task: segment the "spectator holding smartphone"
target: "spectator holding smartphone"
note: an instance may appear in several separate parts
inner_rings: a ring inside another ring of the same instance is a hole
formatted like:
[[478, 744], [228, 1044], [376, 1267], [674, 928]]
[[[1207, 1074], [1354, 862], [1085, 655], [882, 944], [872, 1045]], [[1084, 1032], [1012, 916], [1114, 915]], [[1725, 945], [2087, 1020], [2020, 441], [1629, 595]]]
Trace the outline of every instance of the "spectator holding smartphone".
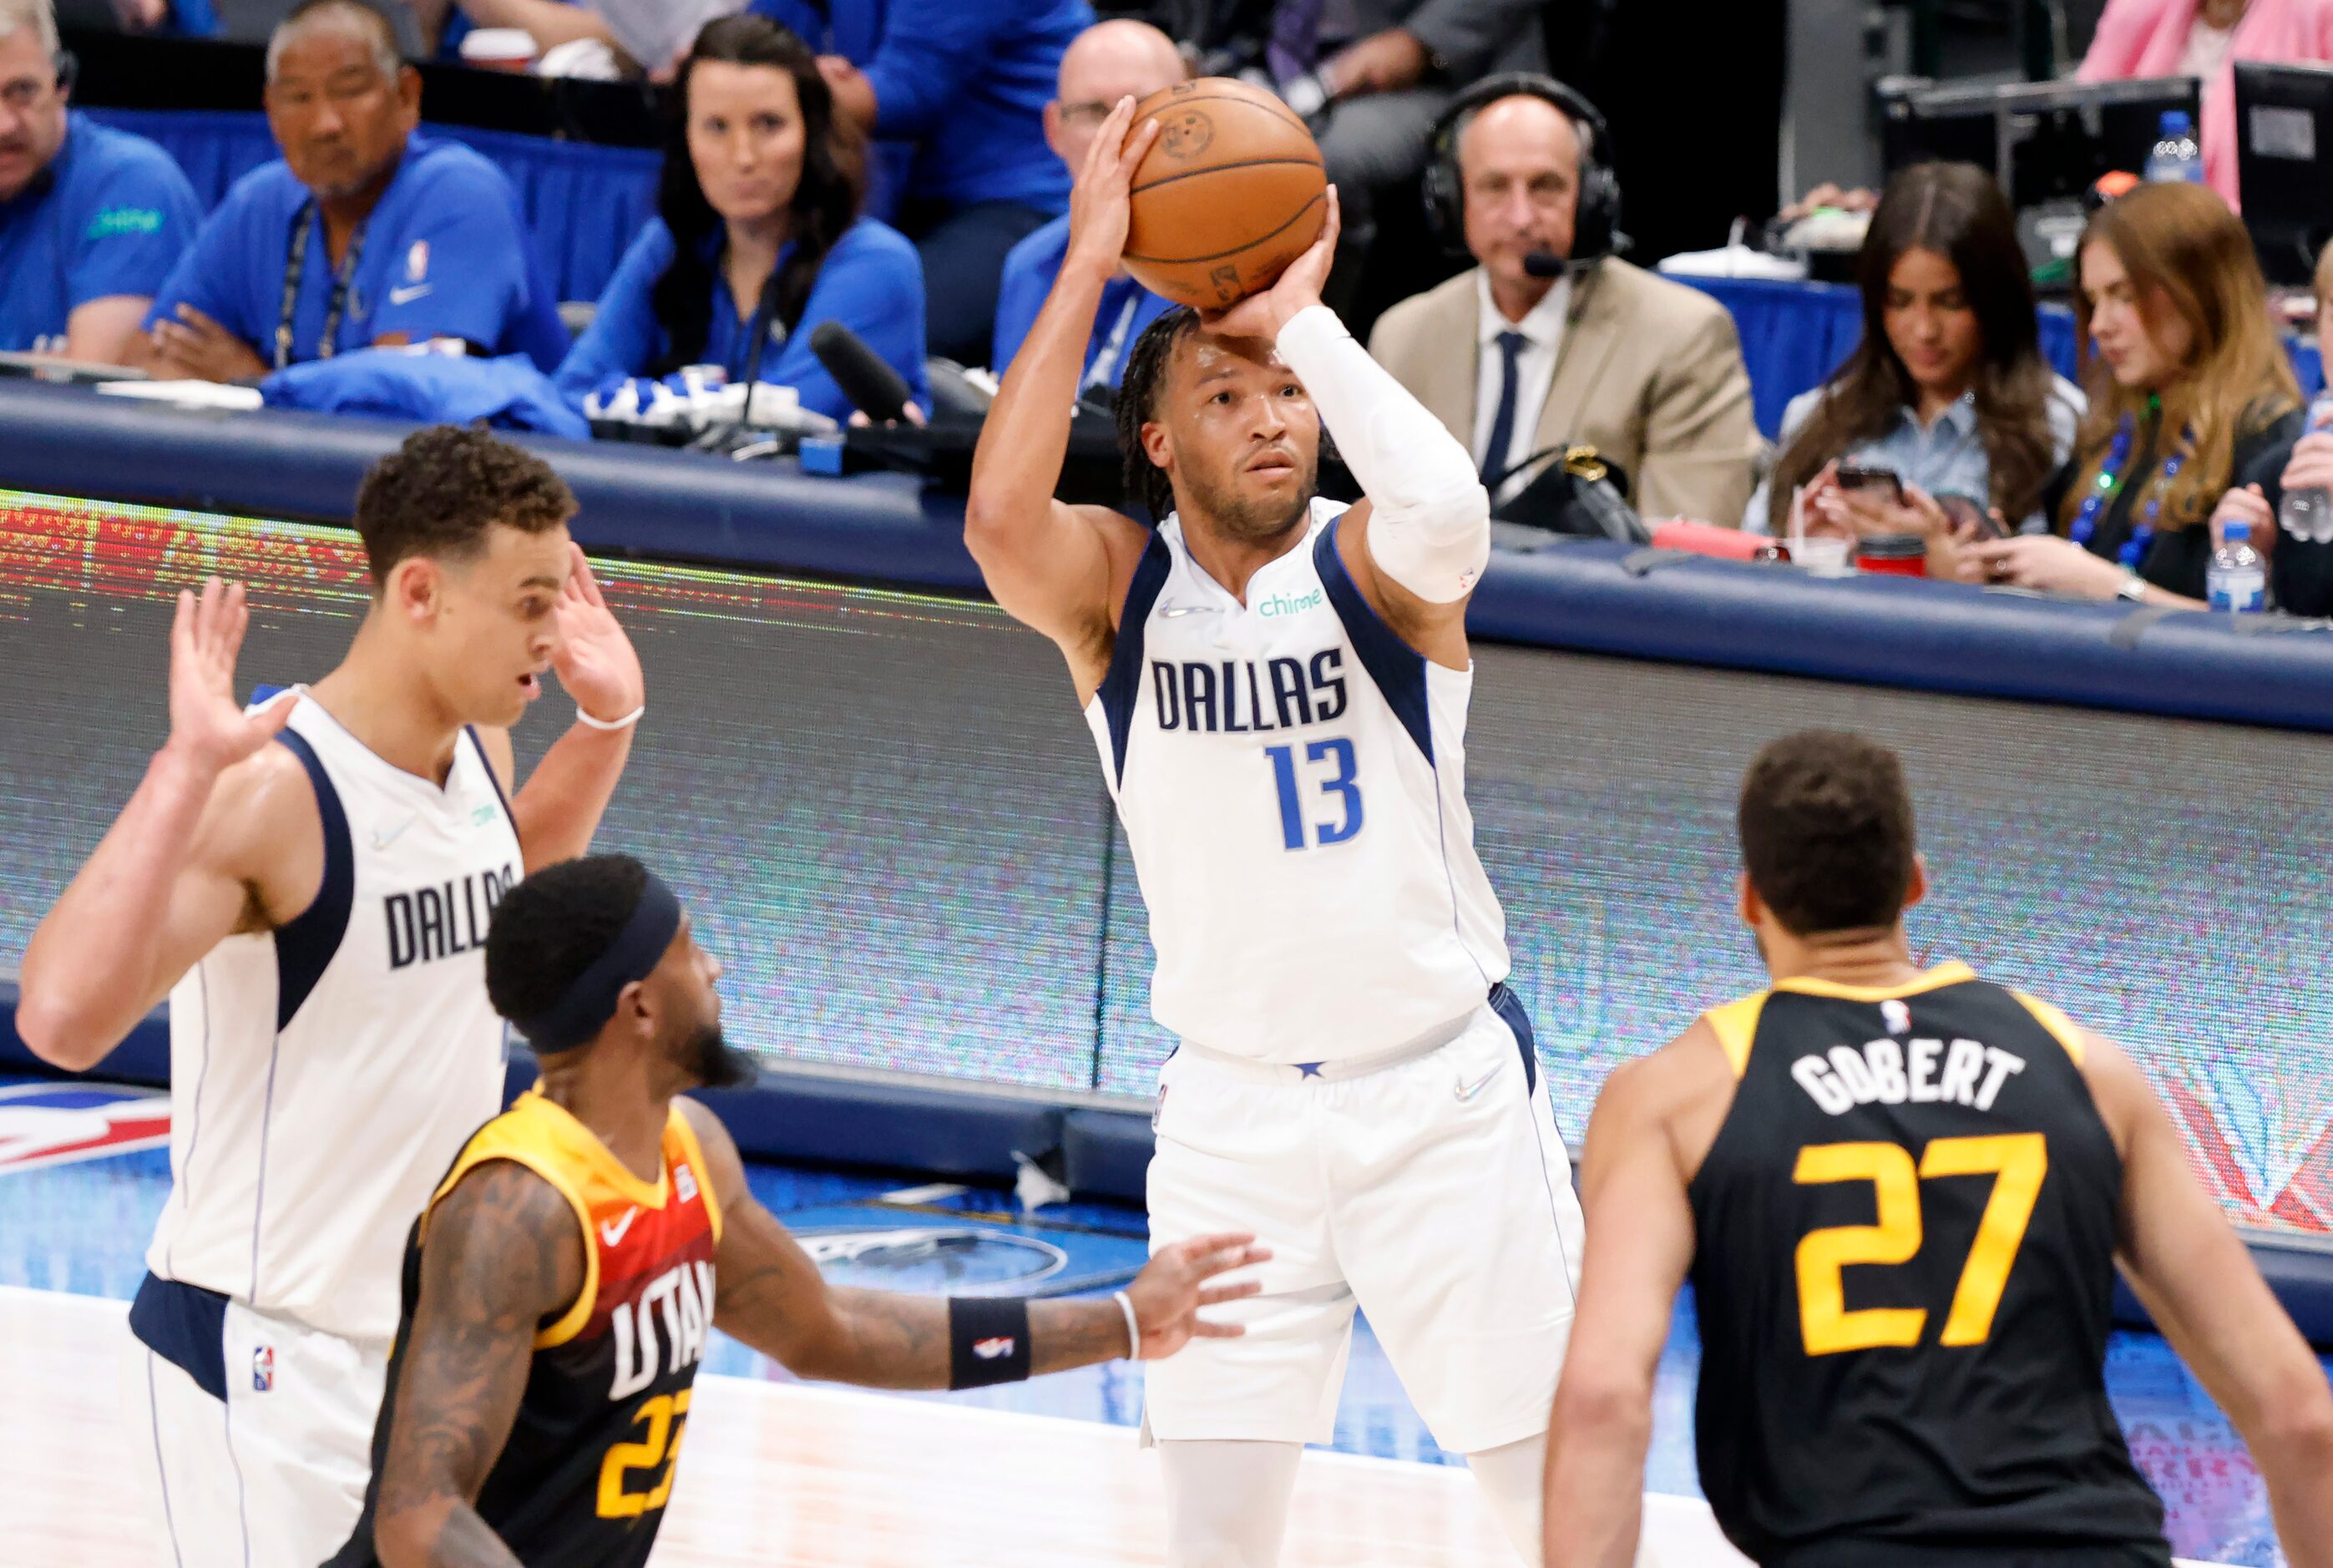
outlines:
[[[2282, 506], [2270, 505], [2264, 486], [2256, 482], [2229, 490], [2212, 519], [2215, 539], [2223, 524], [2235, 519], [2250, 524], [2252, 542], [2271, 541], [2271, 584], [2275, 605], [2296, 614], [2317, 617], [2333, 615], [2333, 539], [2288, 531]], [[2299, 437], [2277, 482], [2286, 495], [2307, 489], [2333, 490], [2333, 428], [2321, 426], [2323, 401], [2310, 410], [2309, 431]], [[2319, 347], [2333, 347], [2333, 243], [2319, 256], [2314, 280]]]
[[2010, 205], [1992, 177], [1971, 164], [1927, 163], [1903, 169], [1887, 184], [1858, 261], [1866, 330], [1857, 349], [1826, 383], [1794, 399], [1785, 411], [1777, 465], [1752, 500], [1743, 524], [1751, 532], [1784, 533], [1790, 496], [1803, 486], [1807, 530], [1856, 536], [1917, 532], [1930, 538], [1932, 570], [1950, 573], [1954, 542], [1989, 530], [1988, 513], [2040, 528], [2043, 487], [2070, 452], [2085, 404], [2079, 390], [2052, 372], [2040, 348], [2033, 295]]
[[[1990, 580], [2098, 600], [2117, 598], [2183, 608], [2202, 607], [2213, 531], [2205, 525], [2230, 490], [2251, 490], [2272, 517], [2303, 418], [2298, 385], [2269, 318], [2263, 281], [2247, 232], [2219, 196], [2201, 185], [2146, 183], [2098, 210], [2084, 231], [2079, 252], [2078, 328], [2085, 351], [2089, 402], [2074, 459], [2053, 480], [2045, 496], [2057, 533], [1973, 545]], [[2265, 554], [2277, 545], [2273, 525], [2251, 539]]]

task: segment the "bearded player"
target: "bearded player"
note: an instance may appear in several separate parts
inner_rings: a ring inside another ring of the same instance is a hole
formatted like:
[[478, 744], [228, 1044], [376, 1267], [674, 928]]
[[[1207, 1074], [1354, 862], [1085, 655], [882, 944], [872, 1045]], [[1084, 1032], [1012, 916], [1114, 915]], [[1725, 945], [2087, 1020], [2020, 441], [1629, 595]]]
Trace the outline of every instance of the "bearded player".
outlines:
[[[1356, 1306], [1363, 1310], [1439, 1445], [1464, 1454], [1520, 1553], [1535, 1559], [1547, 1411], [1570, 1318], [1582, 1224], [1522, 1008], [1508, 990], [1503, 912], [1476, 857], [1464, 786], [1464, 729], [1473, 677], [1464, 611], [1489, 554], [1488, 501], [1466, 450], [1358, 345], [1319, 297], [1338, 236], [1333, 190], [1324, 235], [1271, 289], [1211, 318], [1171, 311], [1137, 341], [1118, 405], [1131, 485], [1163, 519], [1155, 532], [1115, 511], [1053, 501], [1089, 329], [1126, 243], [1131, 173], [1157, 135], [1125, 101], [1101, 127], [1077, 183], [1063, 269], [986, 419], [967, 505], [967, 543], [998, 602], [1062, 649], [1130, 842], [1157, 953], [1153, 1010], [1179, 1044], [1162, 1073], [1148, 1199], [1154, 1248], [1214, 1231], [1253, 1232], [1273, 1253], [1258, 1294], [1226, 1314], [1250, 1330], [1147, 1368], [1146, 1431], [1163, 1454], [1172, 1563], [1259, 1568], [1277, 1561], [1301, 1445], [1330, 1439]], [[1324, 423], [1368, 497], [1350, 509], [1313, 494]]]

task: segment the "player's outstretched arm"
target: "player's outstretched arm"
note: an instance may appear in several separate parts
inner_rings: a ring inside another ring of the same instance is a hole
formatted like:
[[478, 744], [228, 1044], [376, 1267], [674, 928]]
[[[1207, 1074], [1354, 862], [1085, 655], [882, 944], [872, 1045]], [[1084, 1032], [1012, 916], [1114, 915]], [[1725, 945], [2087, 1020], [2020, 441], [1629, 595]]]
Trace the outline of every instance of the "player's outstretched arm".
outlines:
[[1125, 98], [1099, 128], [1071, 195], [1071, 238], [1060, 274], [986, 416], [975, 453], [966, 507], [966, 544], [999, 606], [1062, 647], [1078, 678], [1082, 702], [1108, 665], [1113, 582], [1130, 571], [1145, 543], [1140, 525], [1108, 508], [1070, 505], [1055, 500], [1091, 325], [1104, 287], [1120, 265], [1128, 226], [1130, 177], [1158, 132], [1155, 120], [1128, 133], [1134, 101]]
[[1368, 501], [1346, 514], [1339, 532], [1339, 554], [1368, 603], [1410, 647], [1439, 664], [1465, 668], [1464, 606], [1490, 556], [1490, 501], [1465, 447], [1356, 341], [1320, 297], [1333, 262], [1340, 223], [1336, 188], [1331, 186], [1324, 232], [1269, 288], [1204, 320], [1210, 332], [1271, 341], [1299, 379]]
[[1654, 1380], [1677, 1292], [1693, 1261], [1695, 1225], [1665, 1111], [1674, 1101], [1681, 1047], [1694, 1040], [1692, 1034], [1659, 1056], [1623, 1065], [1608, 1081], [1592, 1114], [1583, 1152], [1582, 1182], [1587, 1241], [1580, 1292], [1551, 1419], [1542, 1521], [1548, 1568], [1629, 1568], [1637, 1562], [1646, 1456], [1651, 1434]]
[[[581, 545], [571, 545], [571, 573], [553, 608], [561, 634], [552, 666], [567, 696], [576, 703], [581, 717], [544, 755], [511, 802], [526, 871], [585, 855], [622, 773], [645, 704], [645, 680], [636, 650], [609, 609]], [[505, 792], [512, 788], [515, 763], [507, 731], [480, 732]]]
[[2333, 1568], [2333, 1390], [2303, 1338], [2272, 1295], [2227, 1217], [2197, 1180], [2171, 1120], [2139, 1070], [2119, 1048], [2093, 1035], [2086, 1045], [2084, 1071], [2103, 1116], [2124, 1146], [2124, 1211], [2120, 1261], [2163, 1330], [2243, 1437], [2266, 1485], [2280, 1536], [2291, 1568]]
[[499, 1159], [474, 1169], [430, 1212], [421, 1259], [420, 1291], [397, 1384], [389, 1393], [389, 1432], [382, 1459], [374, 1530], [375, 1549], [384, 1568], [517, 1568], [520, 1563], [475, 1511], [475, 1499], [508, 1438], [528, 1379], [534, 1335], [542, 1320], [571, 1306], [585, 1280], [584, 1243], [574, 1211], [565, 1198], [539, 1174]]
[[180, 976], [222, 938], [237, 931], [263, 929], [312, 900], [322, 873], [322, 832], [304, 773], [291, 754], [268, 744], [288, 722], [293, 700], [288, 697], [247, 716], [233, 696], [235, 664], [248, 620], [243, 588], [210, 579], [199, 594], [181, 592], [171, 633], [170, 736], [119, 818], [34, 934], [22, 964], [16, 1028], [29, 1048], [53, 1065], [77, 1071], [94, 1066], [166, 996]]
[[1215, 1277], [1269, 1257], [1247, 1235], [1223, 1235], [1194, 1239], [1162, 1250], [1126, 1290], [1139, 1325], [1139, 1345], [1129, 1344], [1125, 1313], [1115, 1298], [1038, 1300], [984, 1298], [974, 1302], [830, 1286], [788, 1230], [751, 1196], [734, 1142], [709, 1111], [686, 1100], [680, 1101], [699, 1140], [724, 1221], [716, 1261], [715, 1325], [806, 1378], [892, 1389], [942, 1389], [1016, 1380], [1138, 1354], [1142, 1360], [1171, 1355], [1195, 1337], [1236, 1337], [1243, 1329], [1200, 1318], [1197, 1310], [1255, 1294], [1255, 1283], [1211, 1284]]

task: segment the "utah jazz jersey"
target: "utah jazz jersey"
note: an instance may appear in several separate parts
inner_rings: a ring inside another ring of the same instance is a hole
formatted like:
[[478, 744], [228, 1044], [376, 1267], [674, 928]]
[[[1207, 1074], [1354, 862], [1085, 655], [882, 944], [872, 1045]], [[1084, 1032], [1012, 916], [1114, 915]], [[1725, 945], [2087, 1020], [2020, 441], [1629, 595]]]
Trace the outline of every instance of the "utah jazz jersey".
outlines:
[[539, 1326], [527, 1382], [511, 1434], [476, 1497], [476, 1511], [527, 1568], [636, 1568], [646, 1562], [673, 1486], [695, 1379], [713, 1323], [720, 1217], [694, 1133], [677, 1105], [667, 1114], [658, 1180], [643, 1182], [566, 1110], [531, 1092], [474, 1135], [410, 1231], [403, 1270], [403, 1313], [374, 1442], [372, 1479], [357, 1532], [327, 1568], [353, 1568], [376, 1563], [372, 1539], [380, 1478], [419, 1291], [421, 1252], [435, 1207], [467, 1172], [488, 1161], [511, 1160], [543, 1178], [568, 1199], [585, 1240], [585, 1280], [572, 1305]]
[[1220, 1052], [1275, 1063], [1319, 1062], [1391, 1050], [1476, 1010], [1509, 969], [1502, 909], [1476, 856], [1464, 789], [1464, 730], [1473, 675], [1432, 664], [1390, 631], [1361, 595], [1337, 551], [1339, 504], [1317, 499], [1303, 542], [1253, 574], [1243, 605], [1192, 560], [1176, 517], [1159, 526], [1132, 579], [1109, 671], [1086, 712], [1135, 861], [1157, 959], [1151, 994], [1155, 1017], [1176, 1034]]
[[1696, 1432], [1702, 1486], [1727, 1536], [1761, 1564], [1887, 1568], [1890, 1545], [1963, 1548], [1986, 1563], [2012, 1549], [2079, 1548], [2088, 1565], [2168, 1563], [2159, 1501], [2136, 1472], [2104, 1390], [2123, 1165], [2080, 1072], [2084, 1038], [2056, 1008], [1946, 963], [1899, 989], [1866, 990], [1798, 978], [1708, 1014], [1740, 1081], [1729, 1113], [1689, 1190], [1698, 1241], [1693, 1274], [1703, 1346]]
[[278, 929], [221, 940], [170, 993], [172, 1189], [147, 1255], [154, 1276], [201, 1287], [327, 1332], [385, 1346], [395, 1331], [397, 1247], [440, 1171], [503, 1100], [504, 1031], [485, 994], [482, 948], [492, 910], [523, 867], [514, 821], [474, 731], [461, 734], [442, 785], [385, 762], [303, 694], [280, 739], [305, 767], [322, 827], [323, 877], [313, 904]]

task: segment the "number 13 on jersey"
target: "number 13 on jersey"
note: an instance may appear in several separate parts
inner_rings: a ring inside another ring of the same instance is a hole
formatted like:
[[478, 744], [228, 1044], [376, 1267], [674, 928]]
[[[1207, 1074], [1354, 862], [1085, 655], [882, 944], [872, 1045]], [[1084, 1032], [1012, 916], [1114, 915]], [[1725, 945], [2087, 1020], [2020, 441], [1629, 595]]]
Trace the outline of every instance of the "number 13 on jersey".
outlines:
[[[1316, 740], [1303, 746], [1301, 762], [1294, 744], [1271, 746], [1264, 750], [1274, 777], [1284, 849], [1292, 851], [1339, 844], [1353, 839], [1363, 826], [1364, 812], [1353, 743], [1346, 737]], [[1330, 813], [1327, 821], [1315, 813]], [[1317, 785], [1317, 795], [1307, 785]]]

